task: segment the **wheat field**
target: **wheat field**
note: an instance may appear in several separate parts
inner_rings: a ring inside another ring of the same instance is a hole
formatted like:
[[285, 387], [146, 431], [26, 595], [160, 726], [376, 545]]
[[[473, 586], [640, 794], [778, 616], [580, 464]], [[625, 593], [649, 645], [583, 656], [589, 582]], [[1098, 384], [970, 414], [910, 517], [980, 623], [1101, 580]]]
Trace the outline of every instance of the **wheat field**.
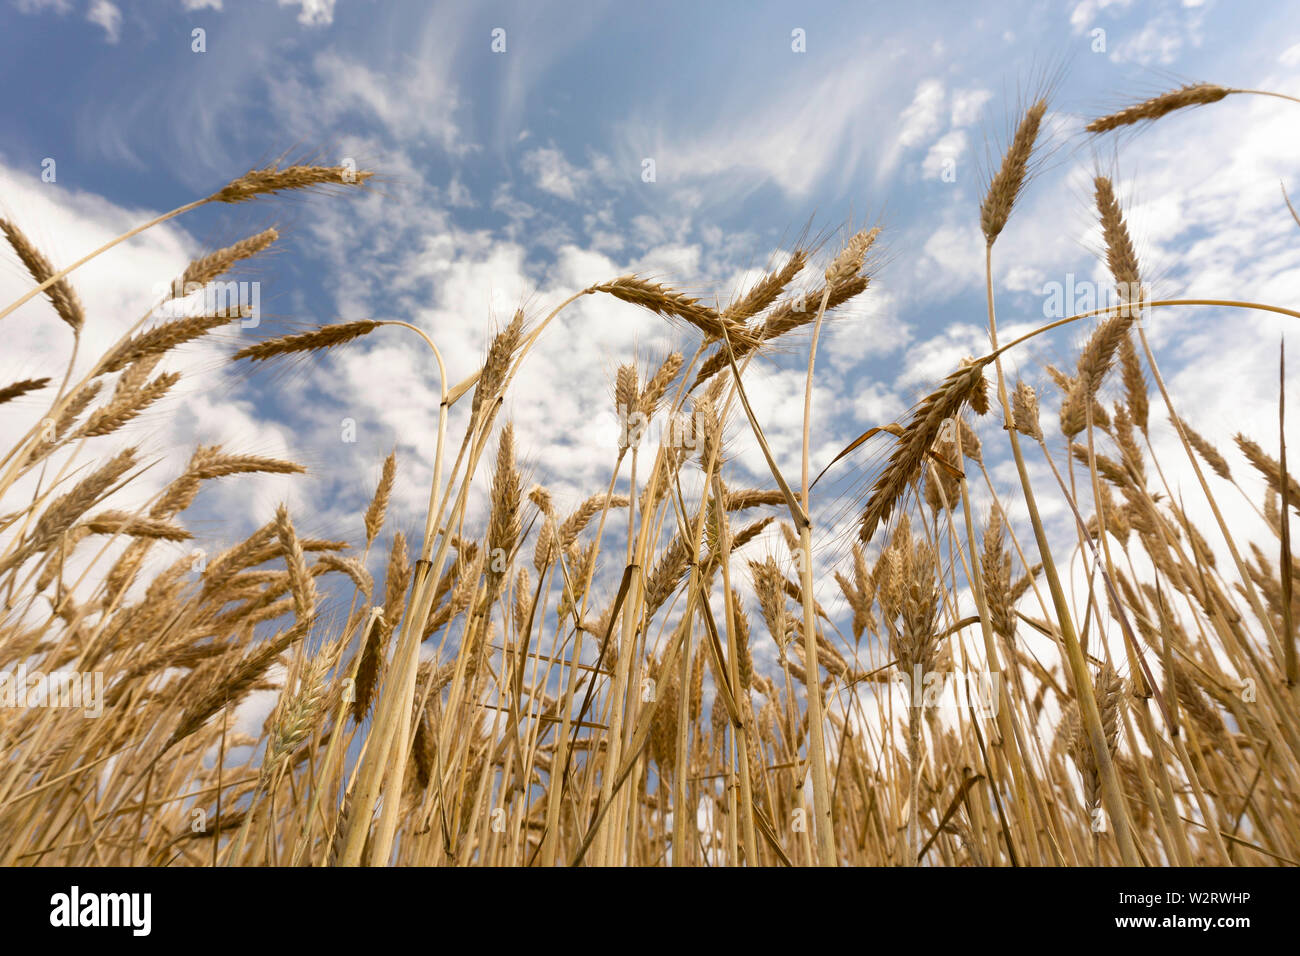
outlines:
[[[1178, 316], [1208, 306], [1300, 317], [1279, 303], [1151, 298], [1111, 179], [1099, 174], [1091, 185], [1117, 304], [999, 339], [992, 262], [1044, 145], [1045, 98], [1023, 109], [977, 212], [986, 245], [988, 353], [966, 359], [900, 419], [852, 436], [822, 484], [809, 449], [822, 326], [869, 289], [881, 228], [798, 246], [733, 301], [711, 304], [635, 274], [609, 278], [534, 316], [521, 311], [491, 334], [481, 369], [462, 381], [448, 381], [434, 331], [396, 320], [356, 320], [262, 338], [232, 353], [232, 363], [299, 362], [367, 336], [386, 336], [425, 357], [442, 404], [424, 410], [435, 462], [423, 527], [396, 530], [386, 519], [400, 461], [389, 455], [366, 511], [324, 539], [298, 534], [315, 520], [280, 507], [249, 537], [205, 562], [157, 560], [167, 543], [196, 541], [183, 516], [208, 483], [303, 471], [301, 464], [205, 445], [141, 508], [114, 503], [150, 464], [118, 431], [144, 413], [163, 414], [179, 373], [158, 370], [171, 351], [239, 321], [238, 311], [141, 320], [80, 379], [54, 368], [0, 386], [0, 402], [48, 408], [0, 462], [0, 750], [0, 864], [12, 865], [255, 866], [1090, 866], [1295, 865], [1300, 858], [1300, 677], [1289, 513], [1300, 508], [1300, 486], [1287, 470], [1282, 400], [1276, 430], [1216, 449], [1180, 416], [1147, 337], [1146, 311]], [[570, 512], [524, 477], [505, 400], [535, 344], [565, 307], [585, 296], [618, 298], [677, 325], [682, 348], [646, 368], [629, 358], [612, 375], [613, 406], [630, 426], [601, 486]], [[371, 186], [372, 172], [303, 163], [256, 168], [209, 196], [143, 225], [65, 269], [57, 269], [13, 221], [2, 232], [34, 285], [3, 317], [40, 294], [78, 343], [87, 319], [76, 290], [76, 266], [142, 231], [204, 205], [325, 191], [335, 203]], [[781, 347], [807, 359], [800, 471], [781, 472], [745, 389], [751, 359]], [[1092, 121], [1087, 130], [1099, 139], [1192, 106], [1224, 110], [1250, 91], [1196, 83]], [[1078, 353], [1045, 370], [1057, 386], [1040, 394], [1006, 369], [1024, 343], [1068, 326], [1084, 337]], [[191, 262], [175, 288], [202, 288], [280, 240], [271, 229]], [[1266, 493], [1246, 502], [1267, 534], [1242, 537], [1220, 507], [1244, 474], [1262, 478]], [[761, 488], [732, 483], [728, 448], [739, 433], [762, 448], [771, 475]], [[278, 695], [257, 736], [235, 732], [234, 715], [256, 690]], [[98, 689], [97, 714], [52, 699], [62, 673]], [[1187, 475], [1215, 520], [1199, 526], [1169, 475]], [[1016, 500], [1001, 496], [986, 463], [1015, 462]], [[930, 694], [947, 680], [969, 688], [967, 705], [941, 707]], [[1171, 428], [1183, 452], [1177, 461], [1155, 457], [1151, 434]], [[643, 424], [689, 422], [653, 442], [640, 440]], [[49, 692], [35, 702], [17, 675], [42, 675]], [[1065, 446], [1047, 441], [1041, 422], [1056, 414]], [[464, 434], [448, 434], [451, 409], [468, 410]], [[817, 523], [835, 508], [852, 517], [842, 530]], [[1042, 517], [1047, 503], [1066, 506], [1064, 524]], [[472, 508], [474, 484], [487, 491], [485, 515]], [[324, 613], [327, 595], [342, 596], [343, 613]]]

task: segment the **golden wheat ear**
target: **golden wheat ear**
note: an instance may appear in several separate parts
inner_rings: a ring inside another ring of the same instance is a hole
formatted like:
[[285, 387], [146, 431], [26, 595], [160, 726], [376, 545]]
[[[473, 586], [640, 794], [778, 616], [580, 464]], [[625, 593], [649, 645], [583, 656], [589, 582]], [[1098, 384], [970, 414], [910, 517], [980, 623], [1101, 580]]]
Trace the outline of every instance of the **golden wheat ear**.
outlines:
[[606, 294], [664, 316], [683, 320], [703, 332], [707, 341], [722, 340], [726, 333], [741, 341], [750, 342], [748, 330], [740, 323], [724, 318], [715, 310], [692, 297], [634, 275], [626, 275], [593, 287], [593, 291]]
[[52, 379], [45, 377], [38, 379], [26, 379], [17, 381], [0, 389], [0, 405], [9, 402], [31, 392], [37, 391], [47, 386]]
[[1232, 93], [1239, 91], [1209, 83], [1199, 83], [1184, 86], [1158, 95], [1108, 115], [1093, 120], [1084, 128], [1091, 133], [1100, 133], [1143, 122], [1151, 122], [1180, 109], [1217, 102]]
[[739, 322], [747, 321], [763, 312], [774, 303], [779, 296], [802, 270], [807, 261], [808, 255], [804, 249], [796, 249], [781, 269], [769, 273], [756, 283], [745, 295], [728, 306], [722, 313], [724, 320]]
[[243, 202], [262, 195], [332, 185], [361, 187], [374, 176], [373, 172], [346, 166], [296, 165], [280, 168], [273, 164], [265, 167], [251, 170], [209, 197], [210, 201], [229, 203]]
[[992, 360], [985, 358], [964, 365], [949, 375], [944, 382], [918, 405], [904, 429], [886, 467], [873, 487], [860, 522], [859, 537], [863, 543], [870, 541], [880, 523], [887, 519], [906, 490], [920, 475], [927, 456], [946, 421], [955, 420], [964, 406], [969, 404], [978, 414], [988, 412], [987, 380], [984, 375], [984, 367]]
[[[40, 285], [47, 282], [57, 274], [50, 262], [35, 246], [15, 223], [5, 219], [0, 219], [0, 230], [32, 278]], [[85, 322], [84, 308], [70, 281], [65, 277], [54, 281], [45, 288], [45, 293], [60, 318], [79, 336]]]
[[363, 516], [363, 522], [366, 533], [366, 549], [370, 548], [382, 527], [387, 511], [396, 474], [396, 455], [395, 451], [388, 455], [383, 464], [381, 475], [374, 495]]
[[235, 313], [213, 313], [190, 316], [160, 324], [142, 333], [123, 340], [102, 358], [95, 370], [96, 375], [116, 372], [144, 358], [161, 355], [206, 335], [213, 330], [247, 317], [242, 309]]
[[281, 355], [322, 350], [336, 347], [368, 334], [383, 324], [372, 319], [324, 326], [307, 332], [270, 339], [241, 349], [232, 356], [232, 362], [247, 358], [253, 361], [262, 361]]
[[991, 178], [980, 211], [980, 224], [987, 244], [991, 246], [1004, 228], [1029, 174], [1029, 165], [1047, 108], [1047, 100], [1041, 98], [1025, 111], [999, 168]]
[[185, 295], [193, 288], [203, 286], [229, 271], [236, 263], [260, 254], [280, 237], [276, 229], [270, 228], [238, 242], [192, 261], [177, 280], [173, 282], [168, 299]]

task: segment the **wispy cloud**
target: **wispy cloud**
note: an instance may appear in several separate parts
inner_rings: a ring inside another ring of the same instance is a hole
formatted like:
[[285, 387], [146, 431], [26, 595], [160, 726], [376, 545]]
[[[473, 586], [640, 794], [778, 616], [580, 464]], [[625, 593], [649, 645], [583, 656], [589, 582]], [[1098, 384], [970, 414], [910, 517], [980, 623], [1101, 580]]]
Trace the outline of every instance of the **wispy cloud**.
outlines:
[[291, 7], [295, 6], [299, 7], [298, 22], [310, 26], [327, 26], [333, 22], [336, 0], [278, 0], [280, 6]]
[[101, 27], [105, 33], [105, 38], [108, 43], [117, 43], [120, 38], [122, 15], [120, 9], [114, 4], [108, 0], [93, 0], [87, 12], [87, 19]]

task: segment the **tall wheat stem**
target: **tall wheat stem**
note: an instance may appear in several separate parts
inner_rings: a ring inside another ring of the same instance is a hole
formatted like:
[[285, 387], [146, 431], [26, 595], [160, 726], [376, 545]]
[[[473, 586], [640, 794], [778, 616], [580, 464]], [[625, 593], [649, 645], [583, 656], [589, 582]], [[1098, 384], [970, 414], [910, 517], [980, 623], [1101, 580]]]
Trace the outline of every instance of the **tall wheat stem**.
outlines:
[[1112, 820], [1121, 857], [1125, 866], [1140, 866], [1128, 823], [1123, 796], [1101, 723], [1100, 713], [1083, 653], [1075, 631], [1069, 608], [1040, 516], [1013, 420], [997, 339], [991, 264], [992, 242], [986, 245], [985, 265], [987, 310], [991, 346], [994, 353], [999, 397], [1026, 504], [1056, 612], [1074, 689], [1098, 768], [1106, 811]]
[[[384, 804], [370, 861], [387, 862], [390, 853], [409, 749], [410, 707], [414, 693], [419, 650], [432, 596], [430, 577], [435, 581], [441, 573], [451, 535], [443, 534], [434, 571], [428, 559], [442, 510], [434, 511], [440, 488], [449, 404], [445, 364], [436, 344], [423, 331], [405, 322], [392, 322], [417, 332], [432, 349], [439, 372], [441, 400], [439, 405], [437, 442], [424, 540], [408, 610], [403, 617], [393, 670], [386, 680], [369, 739], [379, 745], [367, 749], [354, 795], [340, 859], [341, 866], [358, 866], [370, 829], [371, 817], [385, 777], [396, 783]], [[394, 744], [397, 748], [391, 766], [388, 759]]]
[[809, 729], [809, 755], [811, 761], [816, 840], [819, 866], [837, 866], [837, 861], [827, 758], [825, 749], [823, 703], [821, 693], [813, 572], [810, 496], [810, 436], [815, 362], [821, 329], [830, 294], [829, 283], [823, 294], [813, 328], [805, 387], [801, 466], [801, 498], [803, 517], [799, 529], [804, 648], [808, 673], [807, 690]]

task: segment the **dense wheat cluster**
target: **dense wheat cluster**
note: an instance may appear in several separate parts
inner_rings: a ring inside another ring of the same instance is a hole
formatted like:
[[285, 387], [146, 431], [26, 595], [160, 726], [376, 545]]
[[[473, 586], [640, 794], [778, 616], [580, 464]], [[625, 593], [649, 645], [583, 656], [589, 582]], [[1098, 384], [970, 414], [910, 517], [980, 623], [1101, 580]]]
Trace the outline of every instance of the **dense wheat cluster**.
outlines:
[[[298, 533], [311, 522], [280, 507], [249, 537], [196, 567], [188, 553], [169, 565], [157, 559], [169, 543], [192, 540], [182, 517], [208, 483], [303, 470], [298, 464], [206, 445], [141, 509], [113, 503], [150, 462], [117, 439], [123, 426], [163, 401], [180, 376], [158, 368], [171, 351], [240, 319], [239, 313], [144, 318], [79, 380], [49, 368], [0, 386], [0, 405], [48, 398], [48, 412], [0, 461], [0, 672], [102, 674], [102, 715], [12, 698], [0, 713], [0, 863], [8, 865], [1279, 865], [1300, 861], [1300, 698], [1289, 516], [1300, 500], [1278, 433], [1238, 437], [1236, 449], [1216, 449], [1179, 416], [1145, 334], [1142, 271], [1111, 181], [1095, 178], [1096, 211], [1121, 306], [1069, 319], [1086, 338], [1075, 360], [1047, 370], [1057, 387], [1050, 395], [1007, 377], [1003, 360], [1028, 337], [998, 341], [991, 261], [1031, 175], [1047, 102], [1027, 108], [976, 212], [987, 245], [989, 353], [962, 362], [902, 419], [843, 444], [887, 443], [876, 467], [849, 453], [834, 465], [866, 489], [828, 580], [815, 571], [819, 485], [810, 478], [809, 434], [819, 332], [828, 315], [867, 292], [877, 229], [864, 229], [831, 248], [796, 248], [729, 304], [712, 304], [630, 274], [581, 290], [544, 317], [519, 314], [492, 334], [479, 372], [448, 382], [434, 332], [396, 321], [354, 321], [259, 340], [231, 356], [240, 363], [346, 347], [363, 336], [395, 336], [430, 355], [443, 399], [427, 416], [438, 445], [424, 528], [390, 528], [389, 501], [402, 462], [389, 455], [366, 511], [325, 540]], [[626, 441], [611, 458], [609, 481], [570, 511], [524, 477], [503, 403], [537, 339], [561, 310], [581, 296], [612, 296], [679, 324], [685, 347], [646, 369], [628, 360], [612, 381], [614, 407], [645, 422], [690, 421], [692, 440]], [[749, 361], [775, 347], [809, 350], [801, 474], [782, 474], [744, 388]], [[238, 203], [289, 190], [362, 189], [371, 174], [301, 164], [258, 169], [155, 223], [207, 203]], [[36, 286], [20, 302], [42, 293], [78, 343], [88, 320], [73, 283], [7, 220], [3, 235]], [[1272, 536], [1236, 538], [1215, 497], [1245, 471], [1263, 476], [1266, 494], [1252, 502]], [[1099, 133], [1244, 91], [1201, 84], [1092, 122]], [[279, 240], [272, 229], [192, 262], [177, 287], [210, 282]], [[757, 488], [733, 478], [727, 443], [743, 432], [763, 450], [772, 478]], [[980, 700], [944, 710], [925, 698], [931, 675], [963, 675]], [[279, 694], [258, 738], [233, 732], [233, 716], [255, 690]], [[1191, 474], [1216, 520], [1197, 527], [1168, 475]], [[1185, 454], [1176, 462], [1154, 458], [1150, 435], [1172, 427]], [[984, 462], [1014, 460], [1020, 484], [1009, 501]], [[1065, 502], [1074, 533], [1044, 525], [1039, 503]], [[1043, 416], [1058, 414], [1065, 447], [1044, 440]], [[448, 435], [449, 411], [469, 407], [464, 434]], [[487, 514], [470, 507], [472, 483], [487, 483]], [[322, 614], [325, 595], [345, 595], [345, 614]], [[1216, 305], [1300, 315], [1273, 305], [1224, 301]], [[1205, 302], [1161, 300], [1168, 315]], [[821, 602], [838, 593], [848, 613], [829, 613]]]

